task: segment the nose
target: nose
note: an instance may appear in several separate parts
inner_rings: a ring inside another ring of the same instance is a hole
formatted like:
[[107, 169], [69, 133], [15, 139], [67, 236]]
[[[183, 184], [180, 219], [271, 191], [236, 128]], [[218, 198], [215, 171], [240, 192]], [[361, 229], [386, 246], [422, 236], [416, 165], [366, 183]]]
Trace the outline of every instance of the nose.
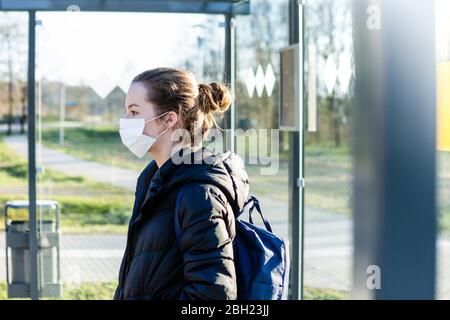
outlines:
[[132, 113], [126, 112], [123, 117], [124, 118], [131, 118], [131, 114]]

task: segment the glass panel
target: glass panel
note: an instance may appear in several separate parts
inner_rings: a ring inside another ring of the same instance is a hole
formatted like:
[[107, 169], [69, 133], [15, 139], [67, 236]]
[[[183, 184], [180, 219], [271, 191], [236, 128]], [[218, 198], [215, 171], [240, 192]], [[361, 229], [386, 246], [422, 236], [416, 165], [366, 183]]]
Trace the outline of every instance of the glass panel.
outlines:
[[126, 242], [126, 234], [134, 199], [135, 188], [138, 175], [152, 159], [146, 155], [141, 159], [136, 157], [123, 146], [118, 131], [118, 119], [125, 114], [125, 97], [132, 78], [144, 70], [162, 66], [172, 66], [185, 68], [195, 73], [201, 82], [222, 78], [223, 62], [223, 36], [212, 37], [212, 34], [223, 33], [223, 17], [208, 17], [204, 15], [64, 12], [60, 13], [38, 13], [37, 42], [37, 163], [41, 172], [38, 176], [38, 198], [58, 201], [62, 208], [61, 219], [62, 238], [61, 243], [62, 278], [65, 286], [65, 297], [76, 297], [85, 294], [82, 298], [111, 299], [114, 293], [120, 265]]
[[450, 280], [448, 272], [450, 265], [450, 156], [450, 49], [450, 5], [448, 1], [437, 0], [436, 3], [436, 30], [437, 60], [437, 125], [438, 129], [437, 140], [437, 154], [438, 204], [439, 230], [437, 248], [437, 255], [438, 259], [437, 264], [438, 273], [437, 280], [437, 298], [442, 299], [450, 299]]
[[0, 299], [6, 298], [6, 284], [5, 225], [5, 213], [8, 217], [7, 222], [13, 224], [17, 229], [27, 225], [28, 217], [28, 209], [9, 209], [6, 213], [6, 205], [7, 201], [28, 200], [28, 144], [26, 134], [27, 125], [26, 120], [27, 108], [26, 104], [27, 94], [27, 60], [28, 14], [21, 12], [0, 12], [0, 214]]
[[352, 245], [352, 220], [351, 213], [352, 171], [350, 125], [353, 77], [353, 60], [351, 9], [351, 1], [347, 0], [306, 1], [305, 10], [305, 109], [306, 126], [304, 163], [306, 184], [304, 202], [305, 211], [304, 258], [304, 295], [306, 299], [321, 297], [327, 299], [339, 299], [348, 298], [351, 284]]
[[[278, 131], [279, 80], [280, 73], [279, 59], [279, 49], [288, 46], [289, 41], [288, 32], [288, 0], [271, 1], [267, 0], [251, 0], [250, 16], [237, 16], [237, 55], [236, 59], [237, 67], [236, 96], [236, 151], [244, 159], [249, 176], [250, 186], [250, 193], [254, 195], [260, 200], [262, 211], [272, 226], [275, 233], [287, 238], [288, 234], [288, 167], [287, 158], [288, 150], [286, 134]], [[257, 223], [261, 225], [261, 220], [257, 219]]]

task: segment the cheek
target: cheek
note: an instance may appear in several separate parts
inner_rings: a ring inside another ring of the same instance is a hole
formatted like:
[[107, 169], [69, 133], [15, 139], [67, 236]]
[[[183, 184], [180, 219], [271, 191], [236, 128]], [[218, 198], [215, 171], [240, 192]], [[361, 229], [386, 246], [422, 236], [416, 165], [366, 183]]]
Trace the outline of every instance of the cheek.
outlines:
[[147, 123], [144, 129], [144, 134], [147, 135], [154, 137], [156, 137], [159, 133], [160, 128], [159, 124], [156, 123], [152, 121], [152, 122]]

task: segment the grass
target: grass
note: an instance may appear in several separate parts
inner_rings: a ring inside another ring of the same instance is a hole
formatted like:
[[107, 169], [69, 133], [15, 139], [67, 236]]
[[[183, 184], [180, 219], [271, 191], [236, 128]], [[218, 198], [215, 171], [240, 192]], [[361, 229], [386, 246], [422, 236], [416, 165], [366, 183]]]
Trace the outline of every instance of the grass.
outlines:
[[[307, 146], [305, 152], [305, 171], [306, 181], [305, 204], [308, 207], [317, 208], [340, 214], [350, 215], [351, 209], [351, 196], [352, 192], [351, 177], [351, 168], [349, 151], [344, 148], [334, 148], [322, 146]], [[260, 166], [254, 165], [247, 165], [246, 168], [249, 176], [251, 191], [257, 195], [286, 203], [288, 202], [288, 163], [280, 160], [278, 173], [276, 175], [266, 176], [261, 175]]]
[[303, 299], [306, 300], [346, 300], [350, 299], [350, 295], [349, 292], [331, 289], [315, 288], [309, 287], [305, 287], [304, 290], [303, 295], [304, 293]]
[[[42, 298], [48, 300], [112, 300], [114, 295], [115, 290], [117, 286], [117, 282], [113, 281], [114, 282], [94, 283], [84, 283], [79, 286], [75, 286], [70, 284], [63, 284], [63, 298]], [[5, 282], [0, 282], [0, 300], [7, 300], [7, 288]]]
[[[87, 196], [52, 196], [51, 199], [57, 201], [61, 206], [61, 231], [65, 233], [80, 234], [91, 233], [125, 233], [131, 212], [131, 208], [128, 204], [132, 203], [132, 199], [121, 195], [113, 196], [109, 195], [105, 197], [97, 199]], [[26, 199], [26, 196], [14, 195], [0, 195], [0, 205], [2, 209], [7, 201], [13, 199]], [[18, 210], [11, 210], [9, 214], [17, 215], [21, 214]], [[28, 216], [27, 211], [21, 215]], [[2, 223], [0, 230], [4, 228], [2, 219]]]
[[[95, 182], [88, 178], [68, 175], [54, 170], [47, 169], [44, 174], [38, 175], [38, 198], [48, 198], [58, 201], [61, 206], [61, 220], [62, 232], [73, 233], [121, 233], [126, 231], [134, 196], [129, 191], [104, 183]], [[6, 201], [13, 200], [27, 199], [28, 192], [27, 185], [27, 163], [11, 150], [3, 141], [0, 135], [0, 210], [2, 211], [0, 229], [4, 228], [3, 211]]]
[[323, 209], [331, 212], [348, 215], [351, 215], [352, 177], [352, 170], [350, 150], [344, 147], [337, 148], [324, 145], [313, 145], [305, 147], [305, 157], [304, 162], [306, 180], [305, 205], [310, 207]]

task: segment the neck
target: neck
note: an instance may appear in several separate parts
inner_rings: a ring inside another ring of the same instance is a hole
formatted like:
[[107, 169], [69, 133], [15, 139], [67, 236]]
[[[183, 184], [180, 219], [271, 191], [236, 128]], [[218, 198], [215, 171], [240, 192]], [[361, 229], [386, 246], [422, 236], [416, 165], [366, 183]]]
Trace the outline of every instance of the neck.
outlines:
[[168, 148], [164, 146], [160, 146], [158, 149], [150, 152], [158, 167], [159, 168], [169, 159], [171, 154], [169, 148]]
[[179, 144], [177, 145], [167, 144], [162, 146], [161, 146], [156, 150], [154, 150], [150, 151], [151, 155], [155, 161], [159, 169], [174, 153], [175, 153], [184, 146]]

